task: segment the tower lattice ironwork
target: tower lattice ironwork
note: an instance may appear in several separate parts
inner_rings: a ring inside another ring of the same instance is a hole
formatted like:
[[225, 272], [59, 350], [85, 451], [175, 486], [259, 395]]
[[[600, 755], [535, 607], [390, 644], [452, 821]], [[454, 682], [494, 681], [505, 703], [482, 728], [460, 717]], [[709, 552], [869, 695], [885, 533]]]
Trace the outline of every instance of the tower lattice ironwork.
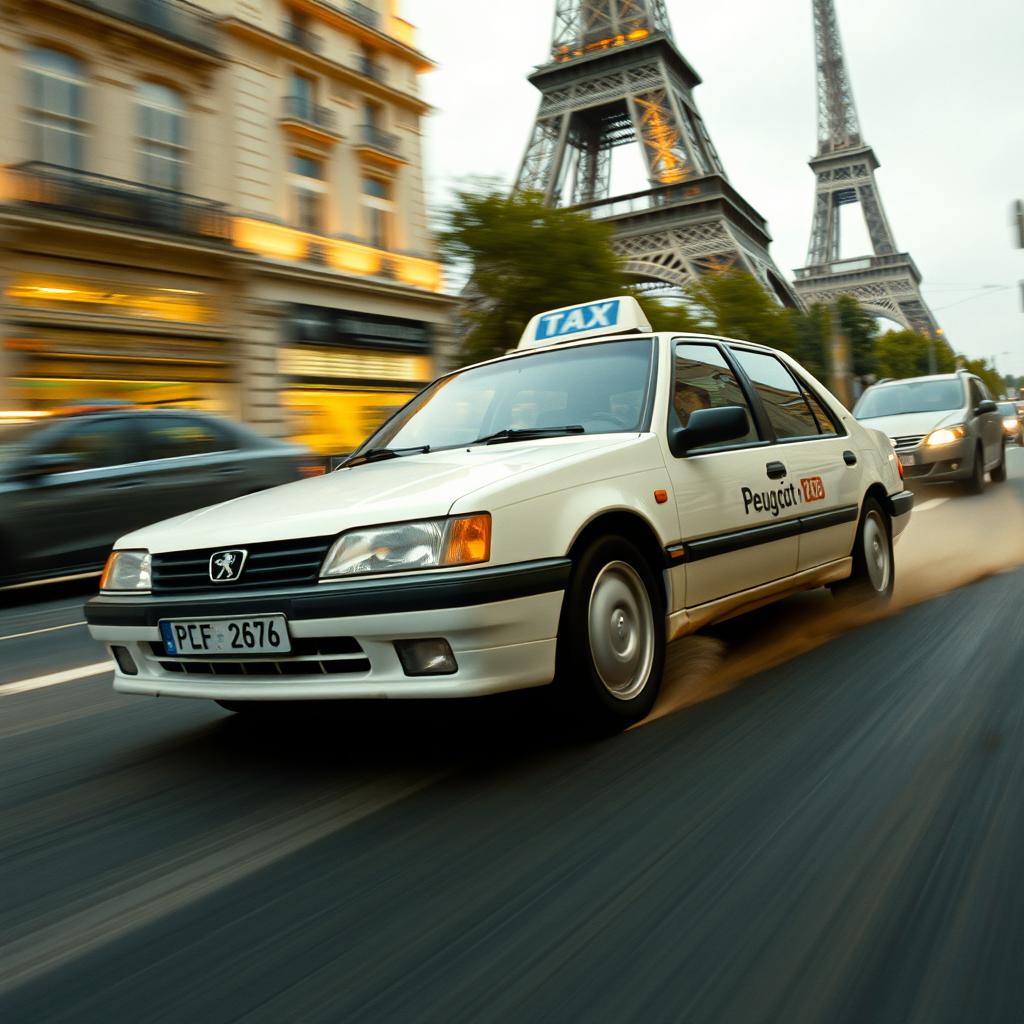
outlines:
[[[938, 326], [920, 291], [921, 275], [909, 253], [898, 251], [874, 177], [880, 164], [872, 148], [863, 141], [840, 36], [834, 0], [812, 0], [815, 32], [818, 98], [818, 151], [809, 164], [816, 177], [816, 202], [806, 267], [796, 271], [796, 291], [807, 304], [830, 302], [840, 295], [852, 295], [870, 312], [895, 320], [907, 328], [934, 334]], [[858, 202], [864, 215], [873, 255], [841, 260], [841, 208]]]
[[[797, 305], [798, 299], [769, 256], [770, 237], [766, 222], [730, 183], [692, 94], [701, 80], [674, 42], [665, 0], [557, 0], [551, 57], [529, 77], [541, 94], [540, 107], [517, 180], [517, 190], [541, 192], [550, 205], [572, 205], [614, 225], [616, 249], [630, 273], [639, 280], [678, 287], [715, 270], [735, 268], [750, 271], [782, 304]], [[650, 186], [642, 192], [611, 197], [612, 150], [625, 145], [639, 145]]]

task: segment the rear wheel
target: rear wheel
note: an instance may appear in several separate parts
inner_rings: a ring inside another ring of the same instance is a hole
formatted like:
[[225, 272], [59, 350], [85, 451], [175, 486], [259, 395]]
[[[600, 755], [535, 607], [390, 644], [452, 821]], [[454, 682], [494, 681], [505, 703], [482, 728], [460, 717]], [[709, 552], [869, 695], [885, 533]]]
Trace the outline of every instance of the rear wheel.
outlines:
[[1000, 463], [991, 471], [990, 478], [993, 483], [1001, 483], [1006, 481], [1007, 477], [1006, 454], [1006, 445], [1004, 440], [1001, 449], [1001, 456]]
[[895, 574], [891, 525], [890, 519], [876, 498], [866, 497], [864, 504], [852, 554], [853, 566], [851, 576], [832, 588], [836, 597], [858, 604], [886, 604], [891, 598], [894, 590]]
[[665, 653], [665, 609], [657, 579], [649, 564], [633, 544], [621, 538], [603, 537], [593, 541], [576, 561], [565, 599], [559, 632], [557, 673], [555, 687], [563, 714], [573, 723], [601, 733], [617, 732], [647, 716], [653, 707], [661, 684]]
[[964, 483], [964, 489], [968, 494], [977, 495], [983, 493], [985, 485], [985, 474], [983, 448], [979, 445], [975, 451], [971, 475]]

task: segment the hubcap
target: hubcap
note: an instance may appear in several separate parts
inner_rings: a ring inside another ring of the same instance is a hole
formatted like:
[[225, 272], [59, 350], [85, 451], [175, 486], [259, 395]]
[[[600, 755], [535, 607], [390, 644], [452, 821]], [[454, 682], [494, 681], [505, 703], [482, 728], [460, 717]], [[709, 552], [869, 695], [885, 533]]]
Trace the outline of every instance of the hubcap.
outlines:
[[654, 619], [649, 595], [642, 579], [633, 567], [626, 562], [616, 561], [605, 566], [594, 580], [588, 608], [588, 629], [590, 650], [595, 668], [603, 684], [610, 694], [623, 701], [632, 699], [643, 690], [649, 678], [654, 658]]
[[868, 575], [873, 588], [878, 593], [884, 593], [888, 588], [891, 574], [890, 551], [887, 532], [880, 514], [876, 511], [871, 511], [866, 519], [864, 529], [864, 554]]

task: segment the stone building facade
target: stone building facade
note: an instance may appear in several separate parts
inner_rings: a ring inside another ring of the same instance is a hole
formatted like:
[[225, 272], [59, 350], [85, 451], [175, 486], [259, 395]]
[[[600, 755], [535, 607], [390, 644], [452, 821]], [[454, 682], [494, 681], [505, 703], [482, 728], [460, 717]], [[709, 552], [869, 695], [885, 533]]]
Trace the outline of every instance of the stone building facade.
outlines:
[[414, 29], [397, 15], [396, 0], [204, 0], [0, 0], [0, 251], [0, 417], [105, 401], [191, 406], [231, 414], [271, 434], [301, 439], [325, 455], [348, 450], [432, 377], [436, 354], [447, 346], [451, 309], [429, 231], [424, 197], [422, 131], [429, 110], [419, 94], [419, 79], [432, 65], [416, 48]]

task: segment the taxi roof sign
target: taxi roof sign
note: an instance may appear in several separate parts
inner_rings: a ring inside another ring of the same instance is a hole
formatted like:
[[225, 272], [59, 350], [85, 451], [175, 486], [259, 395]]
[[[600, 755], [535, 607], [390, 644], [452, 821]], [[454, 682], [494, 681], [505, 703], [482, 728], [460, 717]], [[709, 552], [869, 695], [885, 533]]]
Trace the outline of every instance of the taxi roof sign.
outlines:
[[638, 301], [633, 296], [619, 296], [580, 305], [567, 307], [538, 314], [531, 320], [518, 345], [519, 350], [543, 347], [567, 341], [576, 341], [604, 335], [635, 333], [652, 333], [652, 328]]

